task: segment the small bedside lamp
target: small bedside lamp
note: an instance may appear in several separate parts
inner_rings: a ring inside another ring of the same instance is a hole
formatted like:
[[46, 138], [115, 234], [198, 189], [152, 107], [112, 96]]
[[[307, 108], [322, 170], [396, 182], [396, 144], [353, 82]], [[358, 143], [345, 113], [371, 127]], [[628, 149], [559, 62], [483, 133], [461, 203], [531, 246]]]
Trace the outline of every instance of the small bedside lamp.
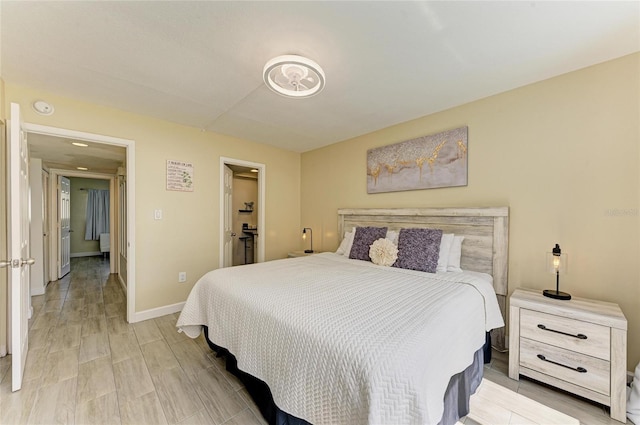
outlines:
[[305, 253], [314, 253], [313, 248], [312, 229], [310, 228], [303, 228], [303, 239], [306, 239], [306, 234], [308, 229], [310, 236], [310, 249], [304, 250]]
[[556, 274], [556, 290], [544, 290], [543, 295], [551, 298], [563, 300], [571, 300], [571, 294], [559, 291], [559, 276], [560, 272], [567, 273], [568, 267], [568, 254], [562, 254], [559, 244], [556, 244], [552, 251], [547, 253], [547, 269], [552, 273]]

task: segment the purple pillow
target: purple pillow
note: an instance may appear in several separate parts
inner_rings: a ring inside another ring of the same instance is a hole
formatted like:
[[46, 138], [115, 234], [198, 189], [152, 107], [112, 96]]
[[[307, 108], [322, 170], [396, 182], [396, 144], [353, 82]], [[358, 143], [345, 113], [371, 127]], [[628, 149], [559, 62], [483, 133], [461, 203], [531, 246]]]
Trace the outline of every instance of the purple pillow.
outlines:
[[357, 227], [355, 233], [351, 250], [349, 254], [349, 258], [367, 261], [371, 261], [369, 254], [370, 246], [372, 243], [381, 238], [385, 238], [387, 230], [387, 227]]
[[435, 273], [439, 257], [439, 250], [443, 232], [438, 229], [415, 228], [409, 229], [401, 229], [399, 234], [398, 245], [398, 258], [392, 267]]

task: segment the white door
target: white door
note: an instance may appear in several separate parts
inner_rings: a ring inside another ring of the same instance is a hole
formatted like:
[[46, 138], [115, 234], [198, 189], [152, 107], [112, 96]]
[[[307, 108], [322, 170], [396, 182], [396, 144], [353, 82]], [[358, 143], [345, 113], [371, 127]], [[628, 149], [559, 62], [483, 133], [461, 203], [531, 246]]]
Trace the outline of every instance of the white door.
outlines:
[[49, 265], [49, 251], [50, 253], [49, 240], [50, 235], [49, 226], [50, 226], [49, 219], [49, 173], [43, 170], [42, 173], [43, 202], [43, 236], [44, 258], [44, 265], [43, 269], [44, 273], [44, 285], [46, 286], [50, 280]]
[[232, 199], [233, 179], [233, 171], [226, 165], [224, 165], [224, 246], [224, 257], [222, 267], [229, 267], [233, 265], [233, 242], [236, 235], [233, 231]]
[[59, 250], [60, 261], [59, 259], [59, 269], [58, 278], [61, 278], [70, 272], [70, 230], [70, 179], [59, 175], [58, 182], [59, 192], [58, 199], [58, 225], [60, 230], [59, 235], [60, 239]]
[[26, 136], [22, 128], [19, 105], [11, 102], [11, 113], [9, 128], [7, 164], [8, 174], [8, 230], [7, 251], [10, 259], [0, 263], [4, 267], [9, 267], [8, 279], [9, 285], [11, 331], [10, 346], [12, 357], [12, 392], [21, 389], [23, 375], [28, 349], [28, 321], [30, 313], [30, 291], [29, 266], [35, 262], [29, 255], [29, 191], [28, 168], [29, 159]]

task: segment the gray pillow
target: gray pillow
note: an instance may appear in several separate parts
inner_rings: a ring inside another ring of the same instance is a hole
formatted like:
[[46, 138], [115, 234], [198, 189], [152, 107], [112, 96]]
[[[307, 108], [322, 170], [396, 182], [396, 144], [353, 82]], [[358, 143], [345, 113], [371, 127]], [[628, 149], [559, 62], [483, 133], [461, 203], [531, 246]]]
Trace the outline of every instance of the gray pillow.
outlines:
[[398, 245], [398, 257], [393, 266], [394, 267], [427, 272], [432, 273], [436, 272], [439, 255], [439, 250], [443, 232], [438, 229], [413, 228], [409, 229], [401, 229], [399, 234]]
[[349, 254], [349, 258], [367, 261], [371, 261], [369, 254], [370, 246], [372, 243], [381, 238], [385, 238], [387, 230], [387, 227], [357, 227], [355, 233], [351, 250]]

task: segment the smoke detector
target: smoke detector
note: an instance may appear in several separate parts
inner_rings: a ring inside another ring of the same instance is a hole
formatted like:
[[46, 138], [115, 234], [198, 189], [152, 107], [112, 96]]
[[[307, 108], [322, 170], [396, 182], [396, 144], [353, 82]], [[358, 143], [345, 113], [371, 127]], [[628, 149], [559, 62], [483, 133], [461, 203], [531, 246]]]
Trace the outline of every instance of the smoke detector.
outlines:
[[37, 100], [33, 102], [32, 106], [36, 113], [40, 114], [41, 115], [52, 115], [54, 111], [54, 107], [45, 101], [41, 100]]

